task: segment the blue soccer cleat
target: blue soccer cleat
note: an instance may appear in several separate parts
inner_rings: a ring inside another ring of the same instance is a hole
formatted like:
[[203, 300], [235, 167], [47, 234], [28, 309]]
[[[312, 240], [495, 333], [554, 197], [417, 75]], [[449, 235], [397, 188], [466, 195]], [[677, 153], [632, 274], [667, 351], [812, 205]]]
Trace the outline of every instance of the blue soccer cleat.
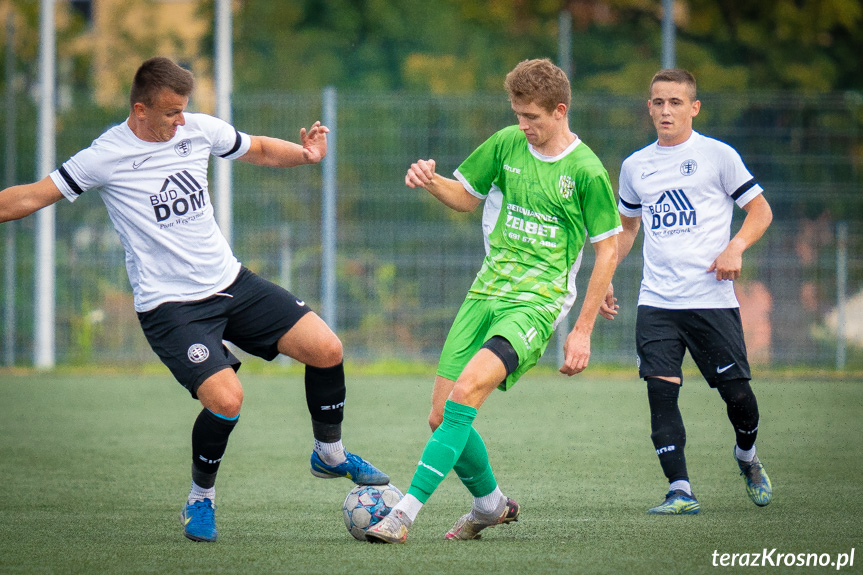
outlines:
[[180, 515], [180, 519], [183, 525], [184, 530], [184, 534], [188, 539], [198, 542], [215, 542], [217, 538], [217, 531], [215, 523], [215, 507], [210, 499], [205, 499], [191, 504], [184, 505]]
[[700, 505], [694, 495], [689, 495], [681, 490], [675, 490], [667, 492], [665, 501], [659, 505], [648, 510], [649, 514], [667, 515], [690, 514], [698, 514], [700, 510]]
[[735, 458], [741, 471], [740, 475], [744, 476], [746, 481], [746, 490], [748, 495], [754, 504], [760, 507], [766, 506], [771, 502], [772, 496], [772, 485], [770, 480], [757, 456], [755, 456], [751, 462], [745, 462], [737, 459], [735, 451]]
[[313, 451], [311, 458], [311, 472], [314, 476], [327, 479], [344, 477], [350, 479], [358, 485], [384, 485], [390, 482], [389, 476], [378, 469], [357, 455], [345, 451], [346, 461], [337, 465], [331, 466], [324, 463], [317, 453]]

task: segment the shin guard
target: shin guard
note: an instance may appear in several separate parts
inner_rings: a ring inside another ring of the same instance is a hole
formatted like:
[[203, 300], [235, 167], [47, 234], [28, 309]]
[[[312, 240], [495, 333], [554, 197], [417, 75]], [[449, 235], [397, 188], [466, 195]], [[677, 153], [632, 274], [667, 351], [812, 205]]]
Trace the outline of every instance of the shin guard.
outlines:
[[678, 405], [680, 385], [657, 378], [650, 377], [646, 379], [651, 416], [651, 437], [665, 475], [670, 483], [682, 479], [688, 479], [684, 450], [686, 439], [685, 429]]

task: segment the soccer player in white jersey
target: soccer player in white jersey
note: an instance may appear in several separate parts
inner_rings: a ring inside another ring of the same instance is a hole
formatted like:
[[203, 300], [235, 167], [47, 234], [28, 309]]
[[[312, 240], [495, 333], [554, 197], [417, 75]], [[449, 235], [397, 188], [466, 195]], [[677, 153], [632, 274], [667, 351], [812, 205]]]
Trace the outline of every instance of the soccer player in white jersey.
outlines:
[[[759, 422], [758, 406], [749, 382], [751, 377], [733, 282], [741, 275], [742, 254], [760, 238], [771, 223], [772, 213], [762, 191], [733, 147], [693, 131], [693, 120], [700, 110], [694, 77], [683, 69], [668, 69], [659, 71], [651, 81], [648, 108], [657, 132], [658, 141], [632, 154], [622, 163], [619, 186], [619, 209], [623, 225], [619, 243], [619, 262], [630, 252], [642, 222], [644, 226], [643, 275], [638, 302], [636, 335], [639, 375], [646, 381], [651, 417], [651, 436], [662, 468], [670, 484], [665, 500], [648, 511], [652, 514], [696, 514], [701, 508], [692, 490], [684, 456], [685, 430], [678, 404], [684, 352], [688, 349], [704, 378], [723, 398], [736, 438], [734, 454], [751, 500], [760, 507], [769, 504], [772, 496], [771, 482], [756, 454], [755, 443]], [[747, 212], [740, 231], [731, 239], [730, 228], [735, 203]], [[616, 314], [612, 286], [600, 313], [610, 319]]]
[[616, 266], [617, 236], [621, 229], [608, 174], [595, 154], [570, 130], [568, 117], [571, 95], [569, 82], [563, 71], [546, 59], [522, 61], [506, 77], [505, 86], [518, 123], [495, 133], [460, 165], [453, 180], [437, 174], [434, 160], [420, 160], [411, 165], [404, 180], [409, 188], [423, 187], [444, 204], [457, 211], [472, 211], [485, 199], [482, 228], [485, 236], [486, 257], [445, 341], [435, 380], [429, 422], [433, 432], [422, 454], [408, 492], [387, 517], [365, 533], [371, 542], [403, 543], [418, 512], [451, 469], [474, 497], [471, 511], [457, 520], [444, 537], [451, 540], [476, 539], [484, 528], [517, 520], [519, 504], [503, 495], [494, 476], [483, 441], [472, 424], [479, 408], [495, 388], [507, 390], [542, 356], [555, 327], [575, 302], [575, 281], [585, 240], [590, 240], [597, 256], [578, 319], [564, 344], [565, 360], [560, 372], [571, 376], [586, 369], [590, 355], [590, 338], [595, 320]]
[[310, 472], [322, 478], [347, 477], [359, 484], [387, 484], [389, 477], [342, 446], [341, 433], [345, 395], [342, 344], [336, 335], [302, 300], [242, 267], [216, 224], [208, 190], [207, 173], [210, 155], [272, 167], [291, 167], [320, 162], [327, 152], [327, 128], [318, 122], [300, 130], [300, 144], [274, 138], [246, 135], [218, 118], [185, 111], [195, 83], [192, 74], [167, 58], [157, 57], [145, 61], [136, 72], [130, 94], [131, 113], [126, 121], [110, 129], [38, 183], [9, 187], [0, 193], [0, 222], [22, 218], [63, 198], [74, 201], [91, 189], [99, 192], [126, 252], [126, 264], [140, 323], [151, 347], [179, 381], [203, 407], [192, 428], [192, 488], [180, 514], [185, 536], [194, 541], [216, 541], [215, 478], [231, 432], [238, 422], [244, 390], [236, 374], [241, 363], [222, 342], [226, 339], [251, 354], [270, 360], [283, 353], [306, 365], [305, 386], [314, 439]]

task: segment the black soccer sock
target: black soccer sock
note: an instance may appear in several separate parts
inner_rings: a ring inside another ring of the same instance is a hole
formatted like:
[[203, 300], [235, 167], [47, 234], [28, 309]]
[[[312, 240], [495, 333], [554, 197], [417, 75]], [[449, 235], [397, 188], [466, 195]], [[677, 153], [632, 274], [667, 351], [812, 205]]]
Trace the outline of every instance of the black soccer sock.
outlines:
[[199, 486], [203, 488], [210, 488], [214, 486], [217, 472], [228, 443], [228, 438], [236, 425], [239, 416], [231, 419], [220, 416], [205, 408], [201, 412], [197, 418], [192, 431], [192, 449], [193, 453], [192, 472], [192, 479]]
[[651, 416], [651, 437], [665, 475], [670, 483], [681, 479], [688, 480], [684, 450], [686, 439], [685, 429], [678, 404], [680, 385], [657, 378], [650, 377], [646, 379]]
[[332, 443], [341, 440], [341, 425], [343, 418], [346, 390], [343, 362], [335, 366], [326, 368], [315, 367], [307, 365], [305, 371], [305, 389], [308, 408], [311, 415], [313, 434], [316, 440], [327, 443]]
[[720, 383], [716, 387], [722, 399], [726, 402], [728, 418], [734, 427], [737, 445], [743, 452], [751, 449], [755, 442], [759, 425], [759, 413], [756, 398], [747, 379], [738, 379]]

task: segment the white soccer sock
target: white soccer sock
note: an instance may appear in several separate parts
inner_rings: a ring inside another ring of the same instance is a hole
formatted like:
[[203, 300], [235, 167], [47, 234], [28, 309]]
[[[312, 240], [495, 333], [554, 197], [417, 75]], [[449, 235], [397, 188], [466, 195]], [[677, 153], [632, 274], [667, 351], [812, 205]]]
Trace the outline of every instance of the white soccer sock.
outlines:
[[502, 509], [506, 504], [506, 500], [498, 485], [493, 492], [481, 497], [474, 497], [473, 504], [473, 509], [485, 515], [489, 515], [497, 513], [502, 513]]
[[188, 497], [187, 504], [190, 505], [196, 502], [208, 499], [215, 505], [215, 487], [205, 488], [199, 486], [193, 481], [191, 486], [190, 493]]
[[423, 505], [416, 497], [410, 494], [407, 494], [394, 506], [392, 512], [399, 510], [406, 514], [410, 519], [412, 523], [416, 518]]
[[687, 495], [692, 496], [692, 491], [690, 483], [688, 480], [678, 480], [671, 483], [669, 487], [670, 491], [680, 490], [685, 492]]
[[332, 466], [340, 464], [346, 460], [345, 450], [341, 440], [332, 443], [322, 442], [316, 439], [314, 440], [314, 451], [318, 454], [325, 464]]
[[754, 446], [750, 449], [745, 451], [740, 449], [739, 447], [735, 445], [735, 455], [737, 459], [743, 462], [751, 462], [755, 458], [756, 452], [756, 447]]

